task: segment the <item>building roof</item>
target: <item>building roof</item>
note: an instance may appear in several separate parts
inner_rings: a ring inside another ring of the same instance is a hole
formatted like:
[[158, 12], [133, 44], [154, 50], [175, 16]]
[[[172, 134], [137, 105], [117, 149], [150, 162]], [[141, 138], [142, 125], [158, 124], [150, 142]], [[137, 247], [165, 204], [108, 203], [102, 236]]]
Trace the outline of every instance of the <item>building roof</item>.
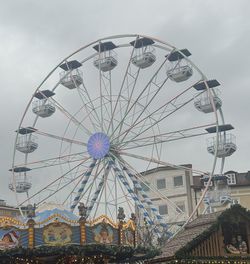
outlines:
[[177, 251], [183, 247], [188, 243], [208, 229], [216, 222], [217, 218], [222, 212], [215, 212], [217, 213], [213, 213], [200, 216], [191, 222], [181, 231], [172, 239], [168, 242], [162, 250], [162, 254], [156, 259], [168, 258], [173, 257]]
[[159, 171], [174, 170], [186, 169], [188, 170], [192, 169], [192, 164], [185, 164], [181, 165], [176, 165], [176, 167], [168, 166], [162, 166], [158, 167], [148, 170], [140, 172], [141, 175], [145, 176]]
[[7, 210], [13, 210], [18, 211], [19, 209], [18, 208], [7, 204], [5, 200], [1, 199], [0, 200], [0, 209]]
[[[235, 188], [233, 187], [237, 187], [250, 186], [250, 171], [241, 173], [234, 171], [228, 171], [224, 173], [225, 175], [229, 174], [234, 173], [236, 177], [236, 184], [230, 184], [230, 187]], [[199, 176], [193, 176], [193, 186], [191, 186], [195, 189], [199, 189], [204, 188], [204, 186], [201, 181], [201, 177]]]
[[6, 206], [0, 205], [0, 209], [2, 210], [6, 210], [7, 212], [7, 210], [12, 211], [19, 211], [19, 209], [15, 207], [11, 206], [7, 206], [6, 204]]

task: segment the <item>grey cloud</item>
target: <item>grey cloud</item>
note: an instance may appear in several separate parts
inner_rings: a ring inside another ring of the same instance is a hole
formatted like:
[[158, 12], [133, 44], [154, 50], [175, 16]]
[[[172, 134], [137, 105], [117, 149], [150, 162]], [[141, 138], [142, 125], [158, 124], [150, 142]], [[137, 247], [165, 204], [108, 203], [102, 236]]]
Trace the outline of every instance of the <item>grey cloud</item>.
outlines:
[[14, 131], [18, 125], [22, 113], [35, 88], [52, 68], [64, 57], [73, 51], [93, 40], [109, 35], [128, 33], [143, 33], [164, 40], [180, 48], [187, 47], [192, 53], [192, 59], [204, 72], [210, 78], [217, 78], [222, 84], [223, 110], [227, 121], [234, 125], [239, 149], [228, 161], [226, 169], [243, 170], [248, 170], [249, 142], [248, 132], [250, 128], [249, 121], [249, 88], [250, 78], [249, 72], [250, 58], [249, 54], [250, 2], [246, 0], [236, 1], [230, 0], [216, 1], [218, 0], [202, 1], [198, 0], [174, 1], [159, 0], [155, 1], [138, 0], [120, 1], [114, 0], [100, 1], [68, 1], [56, 0], [52, 1], [15, 0], [11, 1], [2, 1], [0, 11], [0, 28], [1, 46], [0, 53], [1, 61], [0, 65], [1, 79], [1, 146], [1, 192], [3, 197], [14, 202], [13, 195], [7, 188], [9, 174], [7, 170], [10, 169], [14, 142]]

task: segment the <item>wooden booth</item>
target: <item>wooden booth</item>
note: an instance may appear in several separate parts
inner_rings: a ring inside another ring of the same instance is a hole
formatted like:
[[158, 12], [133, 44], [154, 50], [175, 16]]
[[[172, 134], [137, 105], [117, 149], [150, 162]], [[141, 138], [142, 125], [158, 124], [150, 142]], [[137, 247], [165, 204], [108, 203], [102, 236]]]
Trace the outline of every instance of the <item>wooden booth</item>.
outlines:
[[196, 263], [227, 264], [231, 263], [236, 264], [250, 263], [250, 252], [249, 248], [250, 244], [250, 211], [247, 210], [239, 205], [233, 205], [230, 209], [220, 212], [203, 215], [200, 216], [190, 223], [171, 240], [166, 244], [162, 250], [162, 254], [147, 263], [191, 263]]

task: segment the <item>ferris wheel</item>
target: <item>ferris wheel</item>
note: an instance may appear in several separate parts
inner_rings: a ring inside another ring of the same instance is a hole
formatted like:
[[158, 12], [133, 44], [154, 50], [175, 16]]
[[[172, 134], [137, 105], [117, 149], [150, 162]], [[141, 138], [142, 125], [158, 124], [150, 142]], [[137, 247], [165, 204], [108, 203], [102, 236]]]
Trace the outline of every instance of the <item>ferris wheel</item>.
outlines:
[[[141, 173], [162, 165], [179, 168], [181, 164], [191, 163], [198, 168], [200, 164], [210, 163], [207, 175], [213, 175], [215, 170], [222, 172], [225, 157], [232, 154], [236, 148], [234, 142], [229, 140], [230, 135], [226, 131], [231, 129], [230, 125], [225, 124], [221, 108], [222, 102], [216, 89], [221, 84], [216, 80], [208, 80], [198, 67], [190, 60], [191, 54], [188, 49], [179, 49], [163, 41], [147, 36], [130, 34], [115, 36], [99, 39], [79, 49], [61, 61], [45, 78], [32, 95], [18, 126], [12, 168], [12, 178], [9, 188], [15, 192], [17, 203], [20, 210], [29, 203], [40, 205], [45, 202], [52, 201], [63, 204], [73, 212], [80, 201], [87, 206], [88, 219], [93, 219], [102, 214], [116, 220], [119, 207], [123, 207], [128, 214], [138, 211], [149, 224], [157, 223], [164, 226], [166, 222], [151, 199], [143, 189], [148, 185]], [[171, 205], [178, 219], [181, 210], [176, 210], [176, 205], [153, 186], [148, 186], [154, 194], [154, 198], [158, 197]], [[213, 138], [206, 149], [204, 136], [213, 133]], [[194, 174], [202, 171], [188, 168]], [[213, 159], [209, 159], [208, 150], [212, 155]], [[221, 158], [221, 163], [216, 162], [217, 157]]]

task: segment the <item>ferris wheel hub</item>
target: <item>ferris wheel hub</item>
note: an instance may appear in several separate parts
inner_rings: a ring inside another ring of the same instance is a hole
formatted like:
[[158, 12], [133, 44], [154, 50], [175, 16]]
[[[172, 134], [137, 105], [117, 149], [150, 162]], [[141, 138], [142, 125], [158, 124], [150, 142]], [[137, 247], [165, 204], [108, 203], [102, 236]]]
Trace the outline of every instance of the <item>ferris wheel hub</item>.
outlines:
[[97, 132], [90, 136], [89, 140], [88, 141], [87, 148], [89, 155], [95, 159], [100, 159], [106, 156], [108, 153], [110, 149], [110, 142], [109, 138], [106, 134], [101, 132]]

